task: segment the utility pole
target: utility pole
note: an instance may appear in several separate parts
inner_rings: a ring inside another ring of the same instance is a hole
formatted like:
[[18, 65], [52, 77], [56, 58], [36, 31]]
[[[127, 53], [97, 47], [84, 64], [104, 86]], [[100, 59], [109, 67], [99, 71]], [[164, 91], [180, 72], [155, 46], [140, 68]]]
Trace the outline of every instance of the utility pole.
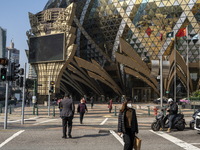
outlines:
[[48, 116], [50, 116], [50, 93], [51, 95], [50, 90], [50, 76], [49, 79], [49, 88], [48, 101]]
[[163, 53], [161, 49], [160, 63], [160, 99], [161, 109], [163, 106], [163, 61], [162, 56], [163, 58]]
[[23, 94], [22, 107], [22, 117], [21, 124], [24, 124], [24, 111], [25, 97], [25, 92], [26, 78], [26, 62], [25, 65], [24, 72], [23, 85]]
[[[9, 80], [6, 80], [6, 88], [5, 103], [5, 108], [4, 123], [4, 129], [7, 129], [7, 125], [8, 113], [8, 97], [9, 83], [10, 83]], [[11, 77], [10, 76], [10, 64], [11, 66], [10, 57], [10, 50], [8, 50], [8, 63], [7, 72], [7, 76]]]

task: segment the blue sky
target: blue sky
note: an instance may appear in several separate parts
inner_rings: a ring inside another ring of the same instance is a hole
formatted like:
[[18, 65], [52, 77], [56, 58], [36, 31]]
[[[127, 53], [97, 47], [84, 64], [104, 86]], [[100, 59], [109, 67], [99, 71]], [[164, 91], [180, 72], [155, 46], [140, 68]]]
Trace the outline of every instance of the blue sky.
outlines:
[[30, 25], [28, 16], [28, 12], [35, 14], [41, 11], [42, 11], [48, 0], [1, 0], [0, 3], [0, 25], [2, 28], [7, 30], [7, 42], [6, 47], [10, 46], [10, 43], [12, 39], [13, 39], [15, 46], [16, 49], [20, 50], [20, 62], [22, 68], [26, 62], [28, 62], [27, 58], [25, 54], [25, 49], [28, 49], [26, 31], [30, 29]]

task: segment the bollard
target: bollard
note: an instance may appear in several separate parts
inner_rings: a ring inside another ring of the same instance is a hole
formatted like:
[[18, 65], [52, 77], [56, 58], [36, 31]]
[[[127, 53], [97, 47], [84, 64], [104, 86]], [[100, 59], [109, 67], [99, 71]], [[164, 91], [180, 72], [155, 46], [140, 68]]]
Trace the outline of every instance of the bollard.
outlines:
[[181, 113], [181, 108], [179, 104], [178, 107], [178, 112]]
[[155, 106], [153, 110], [154, 110], [154, 116], [157, 116], [158, 110], [157, 106], [156, 108]]
[[12, 114], [12, 108], [10, 104], [9, 107], [10, 105], [9, 109], [10, 107], [9, 111], [10, 109], [9, 114]]
[[36, 106], [36, 115], [39, 115], [38, 110], [38, 106]]
[[55, 118], [55, 105], [53, 105], [53, 115]]
[[114, 115], [117, 116], [116, 109], [116, 105], [115, 108]]
[[148, 107], [148, 116], [150, 116], [150, 106], [146, 106]]
[[35, 115], [35, 104], [33, 104], [33, 115]]
[[4, 112], [2, 110], [2, 104], [0, 104], [0, 113]]

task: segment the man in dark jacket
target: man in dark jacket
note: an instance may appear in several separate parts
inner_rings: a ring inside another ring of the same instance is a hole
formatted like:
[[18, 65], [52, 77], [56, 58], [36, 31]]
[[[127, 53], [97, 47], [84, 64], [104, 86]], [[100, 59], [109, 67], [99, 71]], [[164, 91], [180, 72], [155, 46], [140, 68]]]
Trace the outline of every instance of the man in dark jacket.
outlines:
[[124, 145], [124, 150], [132, 150], [133, 148], [134, 141], [135, 137], [135, 132], [137, 135], [138, 131], [138, 124], [135, 109], [132, 108], [132, 102], [130, 101], [123, 103], [122, 108], [120, 111], [118, 118], [118, 134], [121, 136], [123, 133], [123, 139], [125, 144]]
[[171, 98], [168, 99], [169, 107], [167, 110], [169, 113], [169, 118], [168, 116], [169, 120], [169, 127], [167, 131], [168, 133], [171, 132], [171, 131], [173, 120], [176, 116], [178, 112], [178, 106], [175, 102], [174, 103], [172, 98]]
[[62, 99], [60, 103], [61, 103], [62, 110], [60, 114], [60, 116], [62, 119], [63, 133], [63, 137], [61, 138], [67, 138], [66, 131], [67, 133], [67, 124], [68, 126], [68, 137], [71, 138], [72, 138], [71, 134], [72, 128], [72, 123], [74, 122], [72, 122], [74, 114], [75, 108], [72, 98], [71, 99], [69, 94], [65, 94], [63, 99]]

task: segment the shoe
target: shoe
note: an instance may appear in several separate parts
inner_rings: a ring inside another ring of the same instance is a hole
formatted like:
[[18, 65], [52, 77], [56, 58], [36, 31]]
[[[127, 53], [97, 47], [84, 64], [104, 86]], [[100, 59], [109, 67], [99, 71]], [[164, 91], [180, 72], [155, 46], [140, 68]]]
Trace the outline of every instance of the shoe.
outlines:
[[69, 138], [73, 138], [71, 137], [73, 136], [69, 135], [68, 134]]
[[62, 138], [66, 139], [67, 137], [66, 136], [62, 136]]
[[161, 128], [160, 127], [160, 131], [163, 131], [165, 129]]
[[167, 133], [170, 133], [171, 131], [170, 127], [169, 129], [168, 127]]

